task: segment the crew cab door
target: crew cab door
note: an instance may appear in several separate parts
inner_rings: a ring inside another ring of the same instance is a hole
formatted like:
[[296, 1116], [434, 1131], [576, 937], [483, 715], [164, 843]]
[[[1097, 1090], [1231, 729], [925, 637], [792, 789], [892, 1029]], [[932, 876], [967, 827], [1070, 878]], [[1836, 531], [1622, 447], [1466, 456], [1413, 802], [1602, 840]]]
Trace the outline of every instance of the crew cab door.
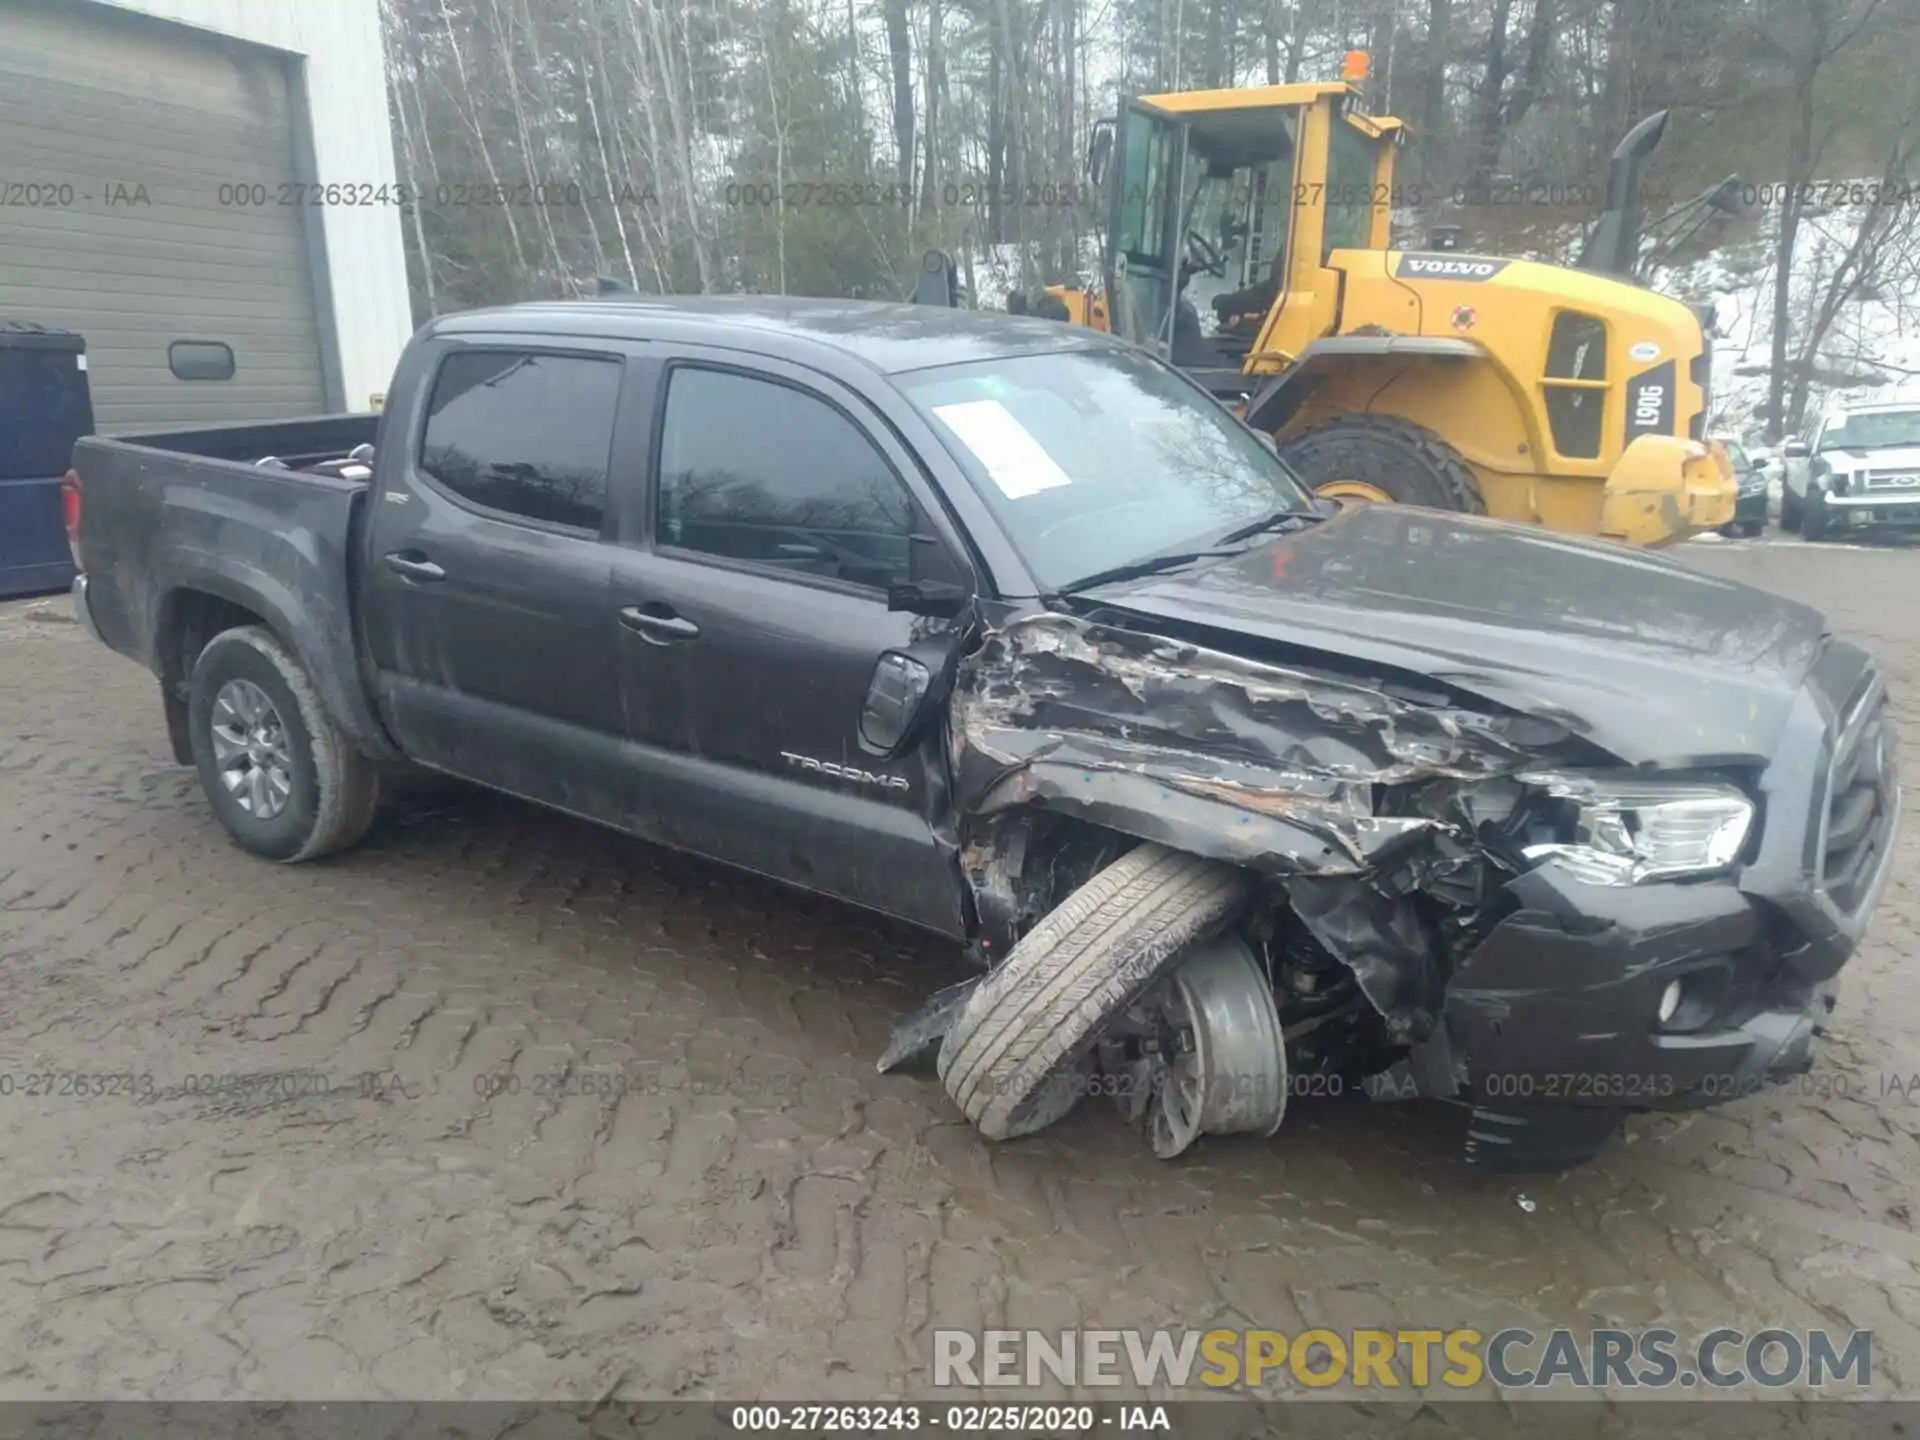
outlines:
[[1188, 126], [1180, 117], [1138, 100], [1128, 98], [1121, 107], [1108, 181], [1110, 216], [1104, 275], [1114, 333], [1136, 344], [1150, 346], [1164, 357], [1171, 347], [1171, 324], [1183, 247], [1180, 214]]
[[617, 345], [515, 337], [438, 342], [422, 400], [405, 416], [389, 416], [362, 583], [362, 622], [382, 715], [405, 754], [425, 764], [594, 819], [616, 823], [623, 807], [619, 757], [625, 734], [610, 597], [609, 491], [623, 477], [638, 483], [638, 463], [622, 459], [622, 400], [629, 361]]
[[619, 618], [618, 668], [633, 746], [634, 798], [625, 829], [952, 934], [961, 934], [960, 877], [951, 845], [938, 840], [932, 822], [948, 812], [943, 707], [932, 707], [915, 747], [894, 759], [863, 749], [861, 717], [883, 655], [910, 652], [936, 676], [952, 656], [951, 624], [888, 609], [888, 585], [942, 573], [971, 585], [971, 572], [951, 563], [953, 542], [932, 523], [933, 499], [911, 456], [855, 392], [811, 370], [742, 352], [675, 345], [657, 374], [650, 484], [639, 505], [622, 509], [610, 601]]
[[1796, 501], [1804, 501], [1807, 495], [1813, 456], [1818, 451], [1821, 435], [1826, 426], [1826, 421], [1823, 417], [1808, 423], [1800, 435], [1791, 439], [1798, 441], [1796, 453], [1786, 455], [1783, 460], [1783, 492], [1793, 496]]

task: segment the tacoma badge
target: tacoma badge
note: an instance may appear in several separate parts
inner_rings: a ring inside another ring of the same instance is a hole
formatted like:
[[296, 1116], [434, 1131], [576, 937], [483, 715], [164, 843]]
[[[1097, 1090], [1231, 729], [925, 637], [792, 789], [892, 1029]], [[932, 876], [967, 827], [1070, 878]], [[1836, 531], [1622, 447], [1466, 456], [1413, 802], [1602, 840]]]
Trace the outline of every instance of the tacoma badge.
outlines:
[[801, 769], [858, 784], [885, 789], [905, 791], [910, 789], [909, 782], [903, 777], [866, 771], [853, 766], [842, 765], [788, 752], [781, 752], [784, 760]]

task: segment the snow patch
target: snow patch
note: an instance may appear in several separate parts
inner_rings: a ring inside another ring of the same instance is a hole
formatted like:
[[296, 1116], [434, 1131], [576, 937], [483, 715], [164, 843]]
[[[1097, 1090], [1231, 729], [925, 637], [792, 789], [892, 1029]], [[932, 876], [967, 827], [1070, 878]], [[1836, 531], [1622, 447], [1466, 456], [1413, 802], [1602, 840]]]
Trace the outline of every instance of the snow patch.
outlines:
[[[1647, 279], [1653, 287], [1693, 303], [1712, 303], [1717, 324], [1713, 383], [1715, 431], [1747, 441], [1754, 458], [1772, 457], [1773, 450], [1757, 443], [1765, 432], [1770, 375], [1779, 212], [1772, 208], [1709, 254], [1685, 263], [1656, 267]], [[1889, 244], [1877, 274], [1842, 305], [1815, 362], [1809, 402], [1810, 416], [1834, 406], [1920, 397], [1920, 244]], [[1790, 285], [1795, 332], [1805, 325], [1840, 260], [1857, 237], [1864, 210], [1838, 207], [1803, 217]]]

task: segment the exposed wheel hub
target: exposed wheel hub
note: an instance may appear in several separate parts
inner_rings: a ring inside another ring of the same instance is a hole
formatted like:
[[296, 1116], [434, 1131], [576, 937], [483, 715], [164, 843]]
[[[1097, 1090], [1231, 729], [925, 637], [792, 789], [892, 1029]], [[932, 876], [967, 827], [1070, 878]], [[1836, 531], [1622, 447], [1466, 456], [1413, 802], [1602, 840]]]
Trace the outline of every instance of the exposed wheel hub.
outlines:
[[1126, 1081], [1116, 1087], [1116, 1097], [1129, 1118], [1145, 1126], [1156, 1155], [1168, 1160], [1186, 1151], [1202, 1134], [1274, 1133], [1283, 1120], [1288, 1082], [1284, 1037], [1272, 989], [1264, 970], [1244, 941], [1228, 935], [1194, 948], [1146, 1008], [1156, 1042], [1125, 1067]]
[[223, 786], [243, 811], [257, 819], [270, 820], [282, 813], [291, 797], [292, 758], [283, 722], [270, 698], [260, 686], [244, 678], [226, 681], [215, 696], [210, 719], [211, 740], [215, 761]]

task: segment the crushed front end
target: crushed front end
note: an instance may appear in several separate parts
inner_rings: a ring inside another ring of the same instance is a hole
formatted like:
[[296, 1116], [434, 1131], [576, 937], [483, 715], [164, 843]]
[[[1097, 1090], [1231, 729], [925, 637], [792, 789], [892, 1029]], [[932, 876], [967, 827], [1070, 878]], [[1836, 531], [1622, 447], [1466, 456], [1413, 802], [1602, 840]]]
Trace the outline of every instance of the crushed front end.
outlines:
[[1581, 1157], [1612, 1131], [1620, 1110], [1691, 1109], [1753, 1094], [1812, 1067], [1820, 1028], [1834, 1006], [1839, 974], [1870, 920], [1892, 860], [1901, 805], [1894, 728], [1881, 678], [1849, 647], [1835, 646], [1798, 694], [1777, 755], [1752, 786], [1752, 821], [1731, 861], [1698, 874], [1640, 879], [1605, 873], [1571, 852], [1514, 874], [1498, 887], [1506, 913], [1458, 957], [1448, 988], [1441, 1034], [1474, 1112], [1468, 1153], [1480, 1163], [1525, 1169]]
[[[1575, 716], [1526, 713], [1399, 677], [1272, 663], [1132, 626], [1124, 616], [1025, 616], [990, 632], [959, 672], [949, 716], [962, 865], [975, 909], [978, 959], [993, 967], [1035, 922], [1129, 845], [1146, 840], [1244, 868], [1261, 878], [1258, 897], [1228, 934], [1199, 948], [1151, 993], [1115, 1012], [1091, 1051], [1074, 1059], [1083, 1093], [1109, 1094], [1167, 1156], [1207, 1133], [1274, 1130], [1291, 1093], [1441, 1099], [1471, 1106], [1470, 1159], [1506, 1169], [1561, 1168], [1596, 1151], [1628, 1111], [1699, 1106], [1745, 1094], [1807, 1067], [1840, 971], [1871, 915], [1892, 853], [1899, 808], [1893, 730], [1879, 677], [1861, 651], [1835, 641], [1805, 677], [1771, 762], [1761, 768], [1629, 769], [1583, 734]], [[905, 1025], [883, 1068], [932, 1043], [966, 994], [947, 991]]]

